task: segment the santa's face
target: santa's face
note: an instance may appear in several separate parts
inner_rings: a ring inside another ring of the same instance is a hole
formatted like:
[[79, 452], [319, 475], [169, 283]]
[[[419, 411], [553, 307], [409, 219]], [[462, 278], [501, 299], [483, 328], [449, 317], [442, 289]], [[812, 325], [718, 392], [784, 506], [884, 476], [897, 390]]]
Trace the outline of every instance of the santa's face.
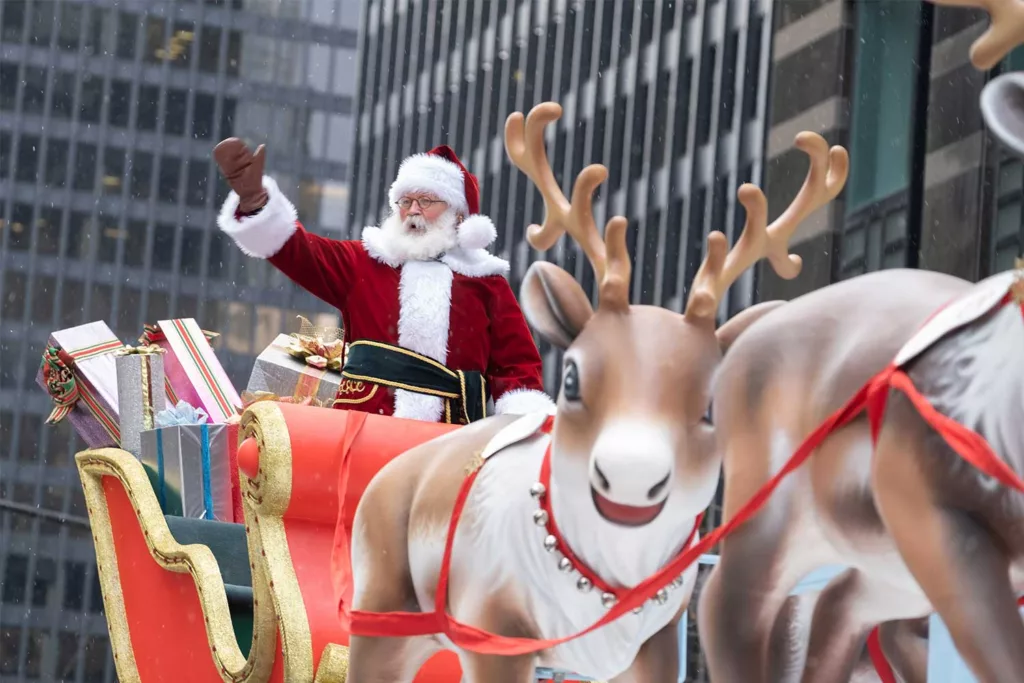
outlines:
[[457, 245], [457, 231], [458, 217], [455, 211], [442, 204], [433, 204], [425, 210], [420, 209], [417, 202], [408, 208], [397, 207], [381, 226], [388, 239], [394, 254], [406, 260], [432, 260]]

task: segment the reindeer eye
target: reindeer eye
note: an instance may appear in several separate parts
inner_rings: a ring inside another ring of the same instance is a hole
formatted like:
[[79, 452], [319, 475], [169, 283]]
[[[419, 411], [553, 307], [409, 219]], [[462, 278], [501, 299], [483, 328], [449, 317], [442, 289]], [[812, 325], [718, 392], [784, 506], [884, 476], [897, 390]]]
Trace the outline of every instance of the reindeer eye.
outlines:
[[580, 400], [580, 393], [578, 369], [575, 363], [571, 359], [565, 363], [562, 384], [562, 393], [566, 400], [571, 401], [576, 401]]

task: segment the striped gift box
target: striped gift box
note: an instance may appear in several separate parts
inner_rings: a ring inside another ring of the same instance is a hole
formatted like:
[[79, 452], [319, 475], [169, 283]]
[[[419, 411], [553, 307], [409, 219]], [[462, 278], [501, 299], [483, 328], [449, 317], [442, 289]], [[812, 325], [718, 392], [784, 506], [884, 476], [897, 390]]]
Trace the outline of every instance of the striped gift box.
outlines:
[[50, 396], [55, 405], [47, 421], [54, 424], [67, 419], [90, 448], [115, 447], [120, 445], [117, 379], [115, 353], [124, 346], [104, 322], [97, 321], [51, 333], [35, 380]]
[[157, 325], [147, 326], [139, 342], [143, 344], [155, 344], [165, 349], [164, 366], [167, 396], [170, 405], [176, 405], [178, 401], [184, 401], [195, 407], [204, 409], [213, 424], [222, 423], [237, 413], [243, 403], [208, 342], [217, 334], [203, 331], [193, 318], [158, 321]]

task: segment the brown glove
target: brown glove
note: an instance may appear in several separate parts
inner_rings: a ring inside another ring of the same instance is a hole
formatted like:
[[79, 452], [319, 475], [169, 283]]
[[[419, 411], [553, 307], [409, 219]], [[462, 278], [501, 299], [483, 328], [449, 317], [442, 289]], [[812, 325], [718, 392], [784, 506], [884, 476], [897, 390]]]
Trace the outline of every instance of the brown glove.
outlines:
[[229, 185], [239, 196], [239, 212], [244, 215], [250, 215], [258, 212], [268, 202], [268, 196], [262, 184], [262, 180], [265, 162], [265, 146], [260, 144], [255, 153], [251, 153], [243, 141], [237, 138], [228, 138], [217, 145], [214, 149], [214, 157]]

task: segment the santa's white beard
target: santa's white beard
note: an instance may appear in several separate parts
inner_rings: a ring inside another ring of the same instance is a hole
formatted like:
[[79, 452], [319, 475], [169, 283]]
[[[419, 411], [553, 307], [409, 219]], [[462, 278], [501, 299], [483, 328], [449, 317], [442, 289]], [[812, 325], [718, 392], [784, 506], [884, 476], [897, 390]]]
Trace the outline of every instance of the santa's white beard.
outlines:
[[405, 260], [421, 261], [434, 259], [457, 245], [457, 217], [455, 212], [450, 209], [434, 220], [429, 222], [421, 215], [410, 215], [403, 221], [397, 212], [393, 212], [382, 224], [381, 228], [394, 255]]

